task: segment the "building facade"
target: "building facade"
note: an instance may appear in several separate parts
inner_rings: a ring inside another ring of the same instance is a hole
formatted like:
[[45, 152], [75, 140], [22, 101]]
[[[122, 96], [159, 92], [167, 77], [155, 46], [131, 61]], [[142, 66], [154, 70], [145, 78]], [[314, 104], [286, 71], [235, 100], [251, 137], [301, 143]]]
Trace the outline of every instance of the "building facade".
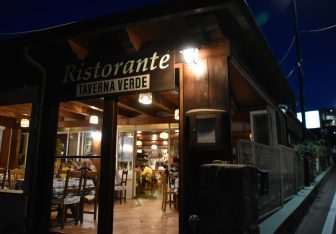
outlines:
[[[0, 231], [15, 225], [29, 233], [46, 233], [50, 227], [50, 216], [55, 164], [70, 160], [91, 159], [99, 170], [100, 174], [99, 200], [98, 233], [113, 233], [114, 192], [116, 169], [119, 165], [125, 165], [135, 175], [136, 164], [149, 154], [153, 160], [168, 161], [169, 167], [175, 157], [179, 162], [179, 233], [193, 233], [188, 223], [189, 216], [198, 212], [200, 165], [217, 160], [237, 163], [237, 142], [242, 139], [272, 146], [282, 145], [291, 146], [294, 138], [300, 139], [300, 124], [294, 119], [284, 114], [278, 106], [282, 104], [295, 109], [295, 97], [254, 19], [244, 1], [232, 1], [186, 1], [182, 3], [171, 1], [92, 20], [5, 42], [0, 45], [2, 77], [9, 84], [1, 86], [0, 103], [2, 112], [0, 120], [1, 145], [0, 166], [9, 170], [24, 168], [23, 184], [21, 188], [2, 189], [0, 193], [0, 205], [11, 210], [2, 220], [8, 220], [0, 225]], [[163, 131], [169, 132], [169, 147], [165, 147], [164, 142], [157, 141], [158, 152], [149, 142], [145, 149], [146, 140], [137, 135], [139, 131], [145, 132], [154, 129], [159, 133]], [[189, 64], [181, 53], [186, 49], [195, 49], [199, 56]], [[144, 106], [138, 103], [139, 95], [151, 92], [152, 105]], [[102, 134], [98, 144], [93, 137], [88, 137], [86, 133], [98, 130]], [[99, 118], [99, 125], [89, 124], [89, 118], [92, 114]], [[126, 147], [128, 133], [139, 138]], [[29, 129], [20, 125], [21, 119], [29, 119]], [[130, 194], [135, 195], [135, 182], [131, 183]]]

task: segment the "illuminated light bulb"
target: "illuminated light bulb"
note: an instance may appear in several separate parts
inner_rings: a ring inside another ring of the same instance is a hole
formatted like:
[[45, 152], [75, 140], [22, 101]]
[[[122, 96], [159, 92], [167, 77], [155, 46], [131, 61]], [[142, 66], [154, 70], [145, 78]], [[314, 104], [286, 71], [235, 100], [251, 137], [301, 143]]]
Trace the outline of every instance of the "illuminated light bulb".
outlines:
[[186, 64], [187, 65], [192, 65], [197, 64], [198, 60], [198, 56], [199, 50], [198, 48], [188, 48], [181, 51], [181, 52], [183, 56], [184, 61]]
[[138, 101], [143, 104], [146, 104], [147, 105], [152, 103], [152, 93], [141, 93], [140, 95], [139, 93], [139, 97]]
[[24, 128], [28, 128], [30, 123], [29, 119], [21, 119], [20, 124], [21, 127]]
[[168, 139], [169, 136], [167, 132], [161, 132], [159, 136], [160, 136], [161, 139]]
[[91, 115], [89, 121], [90, 124], [98, 124], [99, 120], [98, 121], [98, 116], [96, 115]]

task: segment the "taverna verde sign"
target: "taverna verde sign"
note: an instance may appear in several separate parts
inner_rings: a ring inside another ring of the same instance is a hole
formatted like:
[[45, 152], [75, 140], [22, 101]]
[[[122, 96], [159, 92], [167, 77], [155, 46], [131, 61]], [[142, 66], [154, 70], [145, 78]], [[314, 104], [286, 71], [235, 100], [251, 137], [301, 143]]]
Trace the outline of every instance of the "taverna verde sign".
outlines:
[[60, 86], [67, 86], [75, 88], [75, 93], [76, 97], [80, 97], [106, 95], [119, 93], [141, 91], [155, 91], [173, 89], [175, 84], [174, 71], [174, 54], [170, 53], [159, 53], [156, 51], [132, 58], [101, 59], [94, 61], [81, 62], [78, 64], [74, 64], [66, 65], [63, 78]]

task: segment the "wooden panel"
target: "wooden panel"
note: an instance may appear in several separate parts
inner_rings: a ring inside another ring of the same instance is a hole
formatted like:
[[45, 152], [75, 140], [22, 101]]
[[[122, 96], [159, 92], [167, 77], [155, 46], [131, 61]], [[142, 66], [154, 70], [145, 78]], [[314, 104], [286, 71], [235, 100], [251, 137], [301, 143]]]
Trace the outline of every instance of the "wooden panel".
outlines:
[[225, 57], [220, 57], [216, 58], [212, 58], [208, 59], [209, 84], [209, 107], [212, 108], [223, 109], [229, 111], [229, 94], [228, 79], [227, 58]]
[[197, 108], [208, 108], [208, 80], [207, 71], [203, 72], [205, 73], [195, 75], [195, 73], [193, 72], [191, 67], [185, 65], [184, 68], [184, 90], [183, 88], [184, 96], [184, 111], [186, 112], [189, 110]]
[[0, 116], [0, 125], [3, 126], [10, 128], [14, 128], [17, 124], [16, 123], [16, 119], [14, 118], [2, 116]]

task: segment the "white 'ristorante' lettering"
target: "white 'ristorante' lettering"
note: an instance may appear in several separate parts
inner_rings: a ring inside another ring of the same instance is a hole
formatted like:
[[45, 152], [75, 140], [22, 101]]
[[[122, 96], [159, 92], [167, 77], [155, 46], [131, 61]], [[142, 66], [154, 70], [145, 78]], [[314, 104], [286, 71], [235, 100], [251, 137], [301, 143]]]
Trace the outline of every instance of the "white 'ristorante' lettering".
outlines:
[[150, 74], [142, 75], [122, 78], [118, 78], [107, 80], [93, 82], [83, 83], [77, 84], [76, 96], [79, 97], [106, 94], [139, 90], [145, 90], [150, 88]]
[[[159, 56], [155, 51], [151, 56], [135, 60], [130, 60], [122, 62], [108, 63], [103, 64], [99, 62], [92, 66], [86, 66], [83, 62], [79, 65], [70, 65], [66, 66], [65, 77], [64, 75], [63, 83], [87, 81], [102, 79], [109, 77], [122, 77], [126, 75], [136, 75], [136, 73], [142, 73], [159, 69], [163, 70], [169, 67], [170, 54], [164, 54], [163, 56]], [[96, 90], [101, 88], [97, 86]], [[95, 89], [93, 86], [92, 89]]]

